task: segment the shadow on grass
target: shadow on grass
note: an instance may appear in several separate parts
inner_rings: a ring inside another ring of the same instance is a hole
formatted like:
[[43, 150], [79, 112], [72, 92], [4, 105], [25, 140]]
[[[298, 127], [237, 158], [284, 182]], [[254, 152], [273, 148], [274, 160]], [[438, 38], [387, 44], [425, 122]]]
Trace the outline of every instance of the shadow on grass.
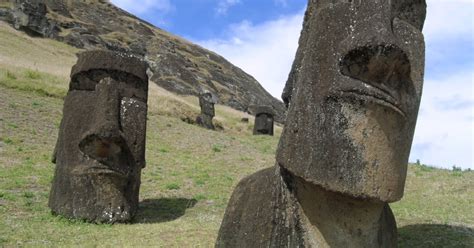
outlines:
[[185, 214], [186, 209], [191, 208], [195, 206], [198, 201], [194, 199], [176, 198], [162, 198], [160, 199], [147, 199], [140, 202], [138, 212], [133, 222], [136, 223], [159, 223], [171, 221], [177, 219]]
[[444, 225], [428, 224], [421, 224], [419, 225], [410, 225], [402, 227], [398, 229], [398, 243], [400, 248], [409, 248], [413, 247], [428, 248], [441, 248], [452, 247], [461, 248], [463, 247], [470, 248], [474, 247], [474, 229], [468, 227]]

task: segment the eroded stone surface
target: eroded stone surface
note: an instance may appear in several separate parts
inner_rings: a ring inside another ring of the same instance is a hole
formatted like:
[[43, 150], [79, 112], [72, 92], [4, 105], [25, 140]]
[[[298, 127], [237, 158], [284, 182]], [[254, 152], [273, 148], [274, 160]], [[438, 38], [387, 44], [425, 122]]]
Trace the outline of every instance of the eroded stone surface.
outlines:
[[272, 108], [268, 106], [257, 106], [259, 107], [255, 107], [255, 121], [253, 133], [255, 135], [268, 135], [273, 136], [274, 132], [274, 112]]
[[348, 194], [356, 197], [373, 198], [389, 202], [398, 200], [402, 197], [409, 153], [411, 146], [422, 89], [424, 62], [424, 41], [420, 28], [425, 16], [425, 1], [373, 1], [324, 1], [310, 2], [316, 13], [308, 16], [306, 27], [310, 28], [309, 32], [303, 31], [308, 37], [299, 49], [302, 55], [299, 70], [295, 72], [297, 82], [293, 88], [290, 106], [285, 128], [280, 141], [277, 158], [279, 164], [299, 177], [330, 190]]
[[318, 186], [307, 183], [300, 178], [295, 177], [276, 166], [258, 172], [244, 179], [237, 185], [228, 204], [215, 247], [396, 247], [396, 224], [392, 212], [387, 203], [379, 202], [362, 201], [327, 191]]
[[49, 21], [47, 17], [47, 7], [44, 1], [38, 0], [13, 0], [14, 8], [12, 12], [13, 26], [17, 29], [22, 29], [31, 34], [46, 37], [52, 37], [60, 31], [60, 30], [54, 23]]
[[275, 167], [257, 173], [241, 181], [236, 188], [229, 202], [215, 247], [396, 247], [396, 223], [387, 203], [399, 200], [403, 194], [408, 158], [413, 136], [422, 91], [424, 62], [424, 40], [421, 32], [426, 12], [425, 0], [412, 0], [390, 1], [386, 0], [350, 1], [309, 0], [298, 51], [283, 96], [285, 102], [289, 108], [285, 127], [278, 147]]
[[64, 102], [63, 116], [53, 160], [57, 164], [49, 201], [49, 205], [53, 212], [66, 217], [106, 223], [123, 222], [131, 220], [137, 211], [141, 169], [145, 166], [145, 143], [147, 108], [148, 79], [146, 75], [147, 64], [128, 55], [102, 51], [91, 51], [80, 54], [77, 64], [72, 68], [70, 88]]

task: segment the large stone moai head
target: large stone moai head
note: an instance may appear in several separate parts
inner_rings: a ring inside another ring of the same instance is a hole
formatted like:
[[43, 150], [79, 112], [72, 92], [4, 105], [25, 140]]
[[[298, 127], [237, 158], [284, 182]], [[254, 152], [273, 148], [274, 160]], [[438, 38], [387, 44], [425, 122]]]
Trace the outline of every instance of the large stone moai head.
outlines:
[[278, 163], [290, 172], [308, 182], [321, 186], [327, 190], [344, 193], [356, 197], [375, 199], [387, 202], [399, 200], [403, 194], [407, 165], [421, 97], [424, 71], [424, 39], [421, 32], [426, 14], [426, 4], [424, 0], [369, 0], [365, 1], [353, 0], [310, 0], [309, 7], [314, 11], [306, 17], [304, 28], [310, 28], [309, 32], [303, 31], [306, 37], [299, 42], [303, 44], [294, 77], [296, 81], [286, 97], [291, 100], [285, 128], [280, 141], [277, 157]]
[[272, 108], [268, 106], [259, 106], [255, 108], [255, 121], [253, 133], [255, 135], [269, 135], [273, 136], [274, 132], [274, 112]]
[[197, 123], [204, 127], [208, 129], [215, 129], [214, 124], [213, 126], [212, 120], [215, 115], [215, 110], [214, 106], [216, 102], [213, 98], [212, 93], [208, 92], [205, 92], [199, 95], [199, 102], [201, 110], [201, 114], [197, 119]]
[[104, 222], [109, 223], [129, 221], [137, 211], [141, 171], [145, 164], [145, 137], [146, 133], [148, 78], [146, 73], [147, 64], [139, 59], [122, 54], [118, 54], [106, 51], [89, 51], [80, 54], [77, 63], [72, 69], [70, 87], [64, 102], [63, 115], [53, 161], [57, 164], [49, 201], [49, 205], [53, 213], [72, 218], [83, 219], [94, 222]]

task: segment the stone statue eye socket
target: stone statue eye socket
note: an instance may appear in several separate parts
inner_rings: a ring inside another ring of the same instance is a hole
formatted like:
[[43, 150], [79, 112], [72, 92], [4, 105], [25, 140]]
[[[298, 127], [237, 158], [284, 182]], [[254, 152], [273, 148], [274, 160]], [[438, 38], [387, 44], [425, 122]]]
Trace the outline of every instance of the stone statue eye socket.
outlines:
[[145, 83], [139, 78], [135, 76], [128, 73], [118, 71], [96, 70], [89, 70], [89, 71], [77, 73], [72, 76], [70, 84], [70, 90], [95, 91], [97, 84], [102, 80], [106, 78], [110, 77], [118, 83], [120, 88], [129, 89], [123, 93], [131, 98], [135, 93], [139, 99], [146, 102], [146, 96], [148, 89], [147, 83]]
[[89, 78], [84, 72], [73, 77], [70, 83], [70, 89], [68, 90], [89, 91], [94, 91], [97, 83]]

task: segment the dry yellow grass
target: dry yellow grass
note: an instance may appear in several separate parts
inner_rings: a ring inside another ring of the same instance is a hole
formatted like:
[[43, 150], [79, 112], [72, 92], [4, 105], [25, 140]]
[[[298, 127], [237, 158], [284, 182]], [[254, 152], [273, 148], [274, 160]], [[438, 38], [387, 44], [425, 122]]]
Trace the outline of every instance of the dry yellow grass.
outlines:
[[25, 35], [21, 32], [14, 29], [5, 23], [0, 21], [0, 66], [3, 68], [8, 69], [12, 67], [16, 67], [40, 71], [60, 77], [67, 78], [69, 75], [70, 70], [76, 59], [75, 55], [79, 50], [77, 49], [62, 43], [48, 39], [30, 37]]
[[10, 8], [14, 5], [12, 5], [12, 1], [10, 0], [0, 0], [0, 7], [6, 8]]

